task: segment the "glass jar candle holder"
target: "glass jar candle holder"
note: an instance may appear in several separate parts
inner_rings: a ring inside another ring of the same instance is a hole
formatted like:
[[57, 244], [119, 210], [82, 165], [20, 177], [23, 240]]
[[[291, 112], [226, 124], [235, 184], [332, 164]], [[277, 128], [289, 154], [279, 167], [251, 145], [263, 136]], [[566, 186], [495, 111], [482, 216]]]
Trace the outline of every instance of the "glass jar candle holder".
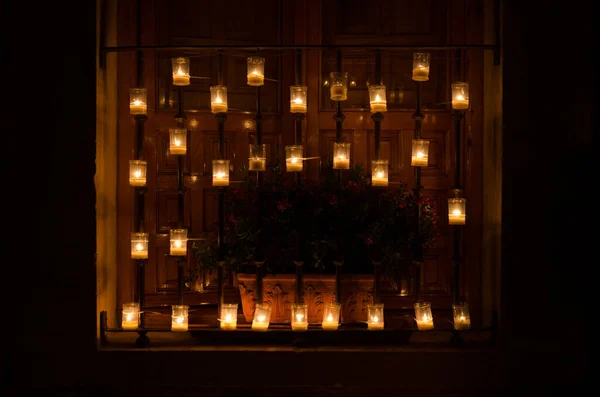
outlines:
[[129, 184], [132, 186], [141, 187], [146, 186], [147, 162], [142, 160], [130, 160], [129, 163], [130, 167], [129, 168]]
[[424, 167], [428, 166], [428, 162], [429, 140], [413, 139], [412, 144], [411, 166], [415, 166]]
[[187, 256], [187, 229], [170, 229], [170, 256]]
[[368, 315], [367, 320], [368, 326], [368, 330], [384, 330], [384, 305], [380, 303], [378, 304], [372, 304], [367, 306], [367, 311]]
[[372, 160], [372, 186], [388, 186], [388, 160]]
[[448, 198], [448, 221], [449, 225], [466, 225], [466, 199], [462, 198]]
[[430, 53], [424, 52], [417, 52], [413, 54], [413, 63], [412, 80], [417, 81], [429, 81], [430, 63]]
[[229, 186], [229, 172], [230, 160], [212, 160], [212, 172], [213, 176], [212, 181], [212, 186], [223, 187]]
[[247, 57], [247, 84], [250, 86], [264, 86], [264, 71], [265, 59], [261, 57]]
[[307, 304], [294, 304], [292, 307], [292, 311], [291, 326], [293, 331], [306, 331], [308, 328]]
[[220, 85], [210, 86], [211, 104], [211, 112], [214, 114], [221, 113], [225, 113], [228, 111], [227, 92], [227, 87]]
[[255, 307], [254, 317], [252, 324], [252, 330], [257, 331], [266, 331], [269, 325], [271, 313], [271, 307], [267, 305], [263, 304], [259, 304], [257, 303]]
[[427, 302], [418, 302], [414, 304], [415, 318], [417, 325], [418, 330], [421, 331], [431, 330], [434, 329], [434, 325], [432, 313], [431, 308], [431, 303]]
[[171, 155], [185, 155], [187, 150], [187, 129], [173, 128], [169, 128], [170, 141], [170, 145], [169, 149]]
[[238, 308], [238, 304], [236, 303], [234, 304], [221, 304], [221, 308], [220, 312], [221, 318], [219, 319], [220, 323], [220, 329], [225, 330], [236, 330], [237, 324]]
[[135, 302], [128, 303], [124, 303], [122, 307], [122, 315], [121, 328], [125, 330], [135, 330], [139, 328], [140, 312], [140, 307], [139, 303]]
[[335, 142], [333, 146], [333, 169], [350, 169], [350, 154], [351, 144], [343, 142]]
[[148, 257], [149, 233], [133, 232], [131, 235], [131, 259], [147, 259]]
[[469, 330], [471, 325], [470, 315], [469, 310], [469, 305], [465, 301], [460, 303], [456, 303], [452, 305], [453, 309], [454, 327], [455, 330]]
[[290, 109], [291, 113], [307, 113], [307, 86], [299, 85], [294, 85], [290, 87]]
[[285, 146], [286, 160], [286, 172], [301, 172], [303, 169], [303, 147], [300, 145]]
[[324, 305], [322, 325], [322, 330], [337, 330], [339, 326], [339, 322], [341, 305], [335, 302]]
[[336, 101], [343, 101], [347, 100], [348, 82], [348, 72], [330, 72], [330, 99]]
[[190, 85], [190, 61], [188, 57], [176, 57], [172, 59], [172, 73], [173, 85], [178, 86], [186, 86]]
[[456, 82], [451, 84], [452, 90], [452, 108], [456, 110], [465, 110], [469, 108], [469, 86], [467, 82]]
[[266, 144], [249, 144], [249, 171], [266, 171]]
[[147, 115], [147, 92], [146, 88], [130, 88], [130, 115]]
[[172, 305], [172, 314], [171, 331], [188, 331], [188, 312], [189, 306], [185, 305]]
[[386, 89], [386, 85], [369, 85], [370, 108], [370, 112], [373, 113], [382, 112], [386, 112], [387, 110]]

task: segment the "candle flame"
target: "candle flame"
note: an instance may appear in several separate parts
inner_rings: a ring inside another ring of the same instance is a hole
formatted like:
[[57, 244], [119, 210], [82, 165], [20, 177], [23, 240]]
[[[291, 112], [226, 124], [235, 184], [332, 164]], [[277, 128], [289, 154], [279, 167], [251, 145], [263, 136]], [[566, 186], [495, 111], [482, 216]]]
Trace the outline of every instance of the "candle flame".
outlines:
[[177, 248], [181, 248], [182, 244], [181, 240], [175, 240], [174, 242], [174, 246]]
[[337, 157], [338, 160], [345, 160], [346, 158], [347, 157], [343, 154], [339, 154]]
[[135, 99], [133, 103], [134, 105], [138, 106], [142, 104], [142, 103], [139, 99]]
[[466, 321], [466, 319], [464, 315], [462, 315], [459, 317], [459, 321]]
[[135, 171], [134, 172], [134, 177], [136, 178], [140, 178], [141, 176], [141, 171], [137, 170]]
[[180, 76], [184, 76], [186, 75], [180, 67], [177, 72], [177, 75]]
[[297, 315], [296, 313], [296, 318], [297, 322], [303, 322], [304, 315], [300, 313], [298, 313]]
[[374, 102], [380, 102], [381, 100], [380, 96], [378, 95], [376, 95]]
[[290, 160], [291, 163], [296, 163], [298, 162], [298, 158], [294, 157], [293, 156]]
[[378, 179], [379, 178], [383, 178], [384, 177], [384, 173], [381, 171], [380, 170], [377, 174]]
[[372, 318], [372, 322], [374, 323], [378, 323], [379, 320], [377, 316], [373, 316]]
[[456, 209], [452, 211], [452, 215], [461, 215], [461, 211], [458, 209]]
[[231, 314], [227, 314], [225, 317], [225, 321], [227, 322], [231, 322], [232, 318]]
[[331, 314], [329, 314], [327, 318], [328, 323], [329, 322], [333, 322], [333, 318]]
[[215, 103], [220, 104], [222, 103], [222, 100], [220, 96], [218, 94], [215, 99]]
[[217, 172], [216, 177], [219, 178], [223, 178], [225, 177], [225, 173], [223, 172]]
[[260, 322], [264, 322], [266, 318], [267, 317], [263, 315], [259, 315], [258, 317], [257, 315], [257, 321]]
[[132, 321], [133, 317], [134, 316], [130, 313], [127, 313], [126, 316], [126, 321]]
[[258, 76], [261, 74], [256, 70], [255, 70], [251, 72], [253, 73], [252, 74], [256, 76]]
[[181, 316], [176, 318], [176, 322], [179, 324], [182, 324], [184, 322], [184, 318]]
[[143, 245], [141, 243], [137, 243], [136, 246], [136, 250], [138, 251], [142, 251], [143, 249]]
[[176, 145], [174, 146], [180, 146], [181, 144], [180, 140], [175, 140], [174, 144]]
[[432, 319], [430, 319], [428, 314], [424, 314], [422, 317], [422, 321], [427, 322], [431, 320]]
[[465, 99], [463, 95], [459, 94], [457, 94], [455, 99], [458, 100], [463, 100]]
[[303, 100], [299, 97], [297, 97], [294, 99], [294, 103], [297, 104], [303, 104]]

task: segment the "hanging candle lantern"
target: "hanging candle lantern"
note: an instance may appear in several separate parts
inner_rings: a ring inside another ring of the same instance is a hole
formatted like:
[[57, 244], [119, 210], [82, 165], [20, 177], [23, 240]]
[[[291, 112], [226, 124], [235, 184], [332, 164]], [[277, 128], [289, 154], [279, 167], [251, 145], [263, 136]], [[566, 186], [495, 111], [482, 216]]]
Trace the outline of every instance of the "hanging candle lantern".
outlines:
[[456, 82], [451, 84], [452, 90], [452, 108], [456, 110], [465, 110], [469, 108], [469, 86], [467, 82]]
[[350, 169], [350, 154], [351, 144], [344, 142], [335, 142], [333, 146], [333, 169]]
[[370, 108], [370, 112], [373, 113], [382, 112], [386, 112], [387, 110], [386, 89], [385, 85], [369, 85]]
[[307, 304], [294, 304], [292, 307], [292, 311], [291, 326], [293, 331], [305, 331], [308, 329]]
[[429, 81], [430, 61], [430, 54], [425, 52], [417, 52], [413, 54], [413, 64], [412, 79], [415, 81]]
[[431, 308], [431, 303], [427, 302], [418, 302], [414, 304], [415, 318], [417, 325], [419, 331], [423, 331], [430, 330], [434, 329], [434, 325], [432, 313]]
[[372, 304], [367, 306], [368, 318], [367, 316], [368, 330], [384, 330], [384, 305], [380, 303], [381, 304]]
[[148, 251], [149, 233], [135, 232], [131, 234], [131, 259], [148, 259]]
[[221, 318], [219, 319], [220, 323], [220, 329], [225, 330], [236, 330], [237, 324], [238, 306], [237, 302], [233, 304], [221, 304]]
[[253, 320], [252, 325], [252, 330], [259, 331], [265, 331], [268, 329], [270, 320], [271, 312], [271, 307], [267, 305], [257, 303], [255, 306], [255, 311]]
[[221, 113], [225, 113], [228, 111], [227, 94], [227, 87], [220, 85], [210, 86], [211, 102], [211, 112], [214, 114]]
[[122, 307], [122, 313], [121, 328], [125, 330], [135, 330], [139, 328], [140, 310], [140, 304], [136, 302], [131, 302], [129, 303], [124, 303]]
[[177, 57], [172, 59], [172, 71], [173, 85], [178, 86], [186, 86], [190, 85], [190, 61], [188, 57]]
[[466, 221], [466, 199], [462, 198], [454, 197], [456, 198], [448, 198], [448, 217], [449, 225], [465, 225]]
[[130, 166], [129, 171], [129, 183], [131, 186], [142, 187], [146, 185], [147, 162], [142, 160], [130, 160], [129, 162]]
[[339, 303], [334, 302], [329, 304], [324, 305], [323, 311], [322, 330], [337, 330], [339, 326], [339, 322], [341, 306]]
[[388, 186], [388, 160], [372, 160], [372, 186]]
[[307, 113], [307, 86], [299, 85], [290, 86], [290, 109], [291, 113]]
[[189, 306], [185, 305], [172, 305], [172, 314], [171, 331], [188, 331], [188, 312]]
[[185, 155], [187, 148], [187, 129], [171, 128], [169, 129], [170, 139], [170, 155]]
[[460, 302], [462, 303], [457, 303], [453, 304], [454, 329], [459, 330], [470, 330], [471, 323], [468, 303], [464, 302]]
[[217, 186], [224, 187], [229, 186], [229, 166], [230, 160], [213, 160], [212, 163], [213, 176], [212, 181], [212, 186]]
[[266, 144], [249, 144], [249, 151], [250, 155], [249, 160], [249, 171], [266, 171]]
[[247, 84], [251, 86], [264, 86], [264, 69], [265, 59], [261, 57], [247, 57]]
[[144, 88], [130, 88], [130, 115], [147, 115], [147, 90]]
[[303, 146], [298, 145], [285, 146], [286, 160], [286, 172], [301, 172], [303, 169]]
[[348, 82], [348, 72], [330, 72], [330, 99], [336, 101], [342, 101], [347, 100]]
[[183, 256], [187, 255], [187, 229], [170, 229], [170, 256]]
[[412, 139], [412, 146], [411, 165], [414, 166], [424, 167], [428, 166], [428, 159], [429, 141], [420, 139]]

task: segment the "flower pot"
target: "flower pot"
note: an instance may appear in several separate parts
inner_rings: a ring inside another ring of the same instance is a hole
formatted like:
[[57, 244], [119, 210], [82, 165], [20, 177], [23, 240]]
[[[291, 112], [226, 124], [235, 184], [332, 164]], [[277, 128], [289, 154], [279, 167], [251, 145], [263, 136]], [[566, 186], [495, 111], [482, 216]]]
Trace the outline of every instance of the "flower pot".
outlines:
[[[349, 275], [342, 276], [342, 304], [341, 319], [342, 323], [367, 322], [367, 306], [373, 302], [373, 293], [374, 281], [372, 275]], [[263, 279], [263, 303], [268, 304], [272, 308], [271, 323], [290, 323], [292, 306], [295, 302], [295, 292], [296, 276], [292, 274], [267, 275]], [[322, 323], [323, 306], [335, 300], [336, 283], [334, 275], [320, 275], [306, 274], [303, 279], [304, 288], [303, 295], [304, 303], [308, 305], [308, 323]], [[244, 316], [247, 322], [252, 322], [256, 300], [256, 276], [252, 274], [238, 274], [237, 278]]]

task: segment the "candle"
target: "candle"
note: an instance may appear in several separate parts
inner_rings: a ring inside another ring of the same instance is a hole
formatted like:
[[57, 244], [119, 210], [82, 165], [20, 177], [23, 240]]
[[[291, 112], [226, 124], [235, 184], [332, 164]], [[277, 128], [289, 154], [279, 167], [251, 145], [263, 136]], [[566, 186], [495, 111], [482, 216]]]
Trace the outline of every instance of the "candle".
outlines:
[[295, 331], [304, 331], [308, 329], [308, 323], [304, 314], [302, 313], [297, 313], [294, 317], [294, 318], [292, 322], [292, 330]]
[[130, 103], [130, 114], [135, 115], [145, 115], [147, 112], [147, 107], [146, 103], [145, 103], [140, 100], [137, 99]]
[[134, 171], [133, 171], [129, 179], [129, 182], [131, 186], [145, 186], [146, 184], [146, 180], [145, 175], [142, 174], [141, 170], [136, 170]]
[[429, 67], [425, 67], [422, 65], [417, 66], [419, 67], [413, 68], [412, 77], [413, 81], [428, 81], [429, 79]]
[[349, 159], [344, 156], [336, 156], [338, 157], [334, 157], [333, 166], [334, 169], [349, 169], [349, 165], [350, 163]]
[[249, 161], [249, 170], [252, 171], [265, 171], [266, 167], [266, 159], [258, 158], [250, 158]]
[[147, 259], [148, 257], [148, 251], [144, 244], [138, 243], [136, 243], [131, 252], [131, 258], [134, 259]]
[[223, 113], [227, 112], [228, 108], [227, 103], [224, 103], [222, 99], [219, 95], [217, 95], [214, 101], [211, 102], [211, 109], [212, 113]]
[[229, 175], [224, 172], [218, 172], [215, 174], [213, 174], [213, 178], [212, 185], [215, 186], [229, 186]]
[[257, 71], [255, 70], [247, 74], [247, 84], [251, 86], [260, 86], [264, 85], [264, 75]]
[[180, 139], [174, 139], [170, 147], [170, 154], [175, 155], [182, 155], [186, 154], [186, 145], [182, 143]]
[[452, 108], [455, 109], [462, 109], [460, 110], [468, 109], [469, 105], [469, 100], [464, 98], [464, 96], [460, 94], [457, 94], [452, 101]]
[[293, 157], [286, 159], [286, 170], [289, 172], [298, 172], [302, 171], [303, 167], [303, 163], [301, 158], [296, 157]]
[[430, 330], [434, 329], [433, 317], [427, 314], [423, 314], [421, 317], [416, 319], [418, 330], [423, 331]]
[[466, 215], [462, 213], [459, 209], [455, 209], [450, 213], [449, 214], [449, 224], [452, 225], [464, 225], [466, 221]]
[[265, 331], [268, 329], [269, 323], [266, 319], [266, 315], [259, 315], [254, 318], [252, 325], [252, 330], [259, 331]]
[[236, 330], [237, 321], [237, 317], [236, 317], [231, 314], [227, 313], [224, 317], [220, 324], [220, 328], [224, 330]]
[[338, 101], [343, 101], [347, 99], [347, 89], [344, 85], [332, 85], [330, 88], [330, 96], [331, 100]]
[[408, 281], [404, 279], [402, 279], [400, 285], [400, 296], [408, 296], [409, 291], [408, 288]]
[[454, 323], [454, 328], [457, 330], [466, 330], [470, 329], [470, 318], [463, 315], [459, 315], [461, 316], [455, 316]]
[[139, 328], [139, 318], [140, 308], [139, 303], [135, 302], [130, 302], [132, 303], [127, 303], [123, 304], [122, 315], [122, 323], [121, 325], [122, 329], [130, 330], [134, 330]]
[[333, 314], [328, 314], [326, 318], [325, 317], [322, 323], [322, 328], [325, 330], [337, 330], [339, 326], [339, 325], [338, 321], [331, 315]]
[[384, 328], [384, 322], [380, 320], [378, 316], [373, 316], [369, 319], [368, 324], [368, 330], [383, 330]]
[[378, 172], [372, 176], [372, 186], [388, 186], [388, 179], [382, 171]]
[[291, 101], [290, 105], [290, 109], [292, 113], [306, 113], [307, 109], [307, 106], [302, 99], [298, 97]]
[[190, 84], [190, 78], [189, 74], [185, 73], [180, 67], [175, 74], [174, 72], [173, 75], [173, 84], [177, 86], [186, 86]]
[[175, 256], [185, 256], [187, 253], [187, 245], [181, 240], [173, 240], [170, 249], [170, 255]]
[[370, 108], [372, 113], [381, 112], [386, 112], [387, 108], [387, 102], [386, 100], [382, 100], [379, 95], [376, 95], [375, 99], [370, 104]]
[[428, 164], [428, 156], [425, 155], [422, 151], [418, 151], [416, 154], [411, 157], [411, 165], [414, 166], [427, 166]]
[[186, 316], [182, 315], [178, 315], [180, 316], [173, 316], [172, 319], [171, 330], [174, 331], [187, 331], [188, 329], [188, 322]]

